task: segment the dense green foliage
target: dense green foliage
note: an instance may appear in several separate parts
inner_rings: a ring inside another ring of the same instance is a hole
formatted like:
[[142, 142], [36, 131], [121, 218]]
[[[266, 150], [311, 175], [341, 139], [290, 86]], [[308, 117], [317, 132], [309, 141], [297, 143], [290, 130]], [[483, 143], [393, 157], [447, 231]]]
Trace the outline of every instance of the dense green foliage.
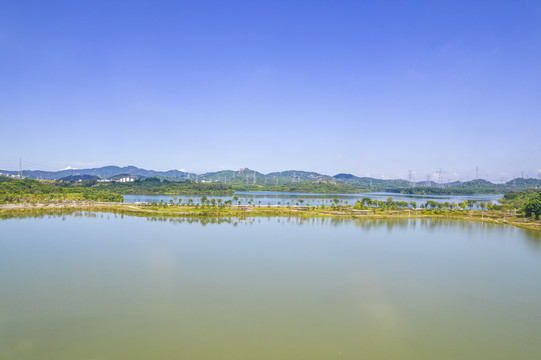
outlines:
[[[499, 193], [509, 185], [497, 185], [482, 181], [465, 183], [451, 188], [429, 187], [407, 187], [381, 188], [382, 184], [376, 184], [372, 188], [340, 182], [326, 180], [310, 181], [302, 181], [293, 183], [276, 185], [254, 184], [233, 185], [216, 182], [195, 182], [190, 180], [178, 181], [172, 181], [156, 178], [148, 178], [131, 182], [99, 182], [95, 179], [79, 181], [42, 181], [27, 179], [19, 180], [0, 176], [0, 203], [37, 202], [45, 202], [55, 200], [84, 200], [121, 202], [123, 194], [176, 195], [231, 195], [238, 191], [263, 191], [309, 193], [328, 193], [344, 194], [360, 193], [370, 191], [384, 191], [411, 194], [417, 194], [442, 195], [446, 194], [469, 195], [484, 193]], [[528, 214], [537, 215], [537, 203], [533, 203], [526, 209], [526, 205], [538, 197], [541, 189], [527, 189], [520, 191], [507, 191], [501, 202], [504, 207], [511, 207], [520, 208]], [[453, 203], [437, 207], [442, 208], [454, 208]], [[466, 204], [469, 209], [471, 204]]]
[[255, 184], [247, 185], [233, 185], [234, 189], [238, 191], [260, 191], [283, 192], [310, 193], [335, 193], [339, 194], [358, 193], [368, 191], [368, 188], [362, 188], [350, 185], [324, 181], [304, 181], [295, 183], [272, 185]]
[[83, 200], [123, 202], [123, 194], [153, 194], [176, 195], [229, 195], [235, 192], [230, 185], [215, 183], [196, 183], [191, 181], [177, 182], [164, 181], [154, 178], [125, 183], [115, 182], [99, 183], [95, 180], [75, 181], [43, 181], [28, 179], [23, 180], [0, 177], [0, 203], [39, 202], [45, 202], [53, 200]]
[[460, 186], [448, 187], [450, 188], [442, 187], [419, 187], [397, 188], [390, 188], [385, 191], [406, 194], [433, 195], [464, 195], [487, 194], [500, 194], [502, 190], [498, 185], [483, 187], [468, 186], [458, 185]]
[[541, 193], [541, 189], [527, 189], [520, 191], [508, 191], [500, 201], [502, 204], [509, 205], [519, 208], [523, 208], [529, 202], [536, 198]]
[[98, 183], [94, 188], [117, 194], [145, 194], [168, 195], [230, 195], [234, 193], [232, 186], [220, 183], [197, 183], [189, 180], [180, 182], [169, 181], [156, 178], [147, 178], [147, 179], [124, 183], [118, 182], [114, 182]]
[[535, 217], [536, 220], [540, 220], [539, 219], [541, 215], [541, 194], [540, 192], [537, 196], [532, 199], [525, 205], [524, 209], [524, 213], [526, 217]]
[[511, 206], [522, 209], [523, 213], [526, 217], [534, 217], [537, 221], [541, 215], [541, 189], [528, 189], [520, 191], [511, 191], [505, 194], [503, 198], [499, 201], [504, 205]]
[[[522, 185], [515, 187], [510, 184], [496, 184], [483, 180], [475, 180], [448, 187], [444, 186], [427, 186], [405, 187], [386, 188], [386, 191], [407, 194], [441, 195], [464, 195], [487, 194], [499, 194], [518, 189], [523, 190]], [[382, 184], [377, 186], [382, 187]]]
[[81, 200], [123, 202], [123, 196], [100, 190], [90, 187], [83, 186], [79, 183], [75, 184], [71, 183], [46, 181], [42, 181], [27, 179], [19, 180], [0, 177], [0, 203], [45, 202], [56, 200]]

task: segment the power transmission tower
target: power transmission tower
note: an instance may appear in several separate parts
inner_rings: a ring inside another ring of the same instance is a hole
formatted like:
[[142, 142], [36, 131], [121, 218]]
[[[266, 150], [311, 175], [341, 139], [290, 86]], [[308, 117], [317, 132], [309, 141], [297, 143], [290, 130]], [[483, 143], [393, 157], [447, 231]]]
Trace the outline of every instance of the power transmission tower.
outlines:
[[411, 169], [410, 171], [409, 169], [408, 174], [408, 179], [409, 187], [413, 187], [415, 186], [414, 177]]
[[430, 185], [430, 173], [427, 173], [427, 177], [425, 185], [427, 187], [431, 186]]
[[476, 168], [476, 179], [479, 179], [479, 174], [478, 176], [479, 170], [478, 165]]
[[257, 182], [256, 177], [256, 173], [254, 169], [253, 174], [253, 184], [256, 184]]
[[19, 179], [22, 179], [22, 158], [20, 158], [19, 165], [19, 173], [18, 175]]
[[439, 187], [443, 187], [443, 178], [445, 171], [444, 172], [442, 168], [438, 169], [438, 185]]

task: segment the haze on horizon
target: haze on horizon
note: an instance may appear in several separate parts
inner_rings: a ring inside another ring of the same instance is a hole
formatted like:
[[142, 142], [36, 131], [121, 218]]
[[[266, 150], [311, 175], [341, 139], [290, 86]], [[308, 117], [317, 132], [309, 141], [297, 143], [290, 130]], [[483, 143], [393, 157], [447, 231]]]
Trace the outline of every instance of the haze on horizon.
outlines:
[[411, 169], [419, 182], [442, 167], [452, 180], [474, 178], [478, 167], [480, 177], [494, 181], [522, 176], [537, 177], [541, 172], [541, 2], [540, 1], [417, 1], [413, 3], [394, 1], [345, 1], [337, 3], [322, 1], [219, 2], [142, 1], [138, 2], [0, 1], [0, 169], [17, 170], [20, 158], [35, 169], [89, 168], [107, 165], [134, 166], [156, 170], [181, 169], [197, 173], [246, 167], [263, 172], [297, 169], [333, 175], [343, 172], [365, 177], [405, 178]]

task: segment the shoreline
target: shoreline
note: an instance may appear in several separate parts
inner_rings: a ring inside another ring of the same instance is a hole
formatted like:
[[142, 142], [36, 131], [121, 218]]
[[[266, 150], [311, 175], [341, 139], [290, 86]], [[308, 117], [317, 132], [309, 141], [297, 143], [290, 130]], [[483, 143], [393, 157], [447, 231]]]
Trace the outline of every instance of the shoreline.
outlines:
[[83, 211], [113, 213], [132, 216], [139, 216], [169, 218], [202, 218], [249, 217], [298, 217], [302, 218], [313, 217], [363, 219], [424, 219], [428, 218], [441, 219], [451, 219], [473, 221], [503, 225], [509, 225], [533, 231], [541, 231], [541, 221], [531, 221], [511, 213], [495, 210], [490, 211], [484, 210], [469, 210], [453, 211], [445, 210], [438, 213], [419, 209], [407, 209], [379, 211], [371, 208], [372, 214], [360, 214], [353, 212], [351, 208], [341, 209], [327, 209], [289, 206], [272, 207], [266, 206], [237, 206], [233, 205], [225, 206], [170, 206], [170, 205], [155, 207], [121, 203], [73, 202], [65, 202], [53, 204], [6, 204], [0, 205], [0, 219], [35, 216], [40, 213], [44, 215], [58, 213]]

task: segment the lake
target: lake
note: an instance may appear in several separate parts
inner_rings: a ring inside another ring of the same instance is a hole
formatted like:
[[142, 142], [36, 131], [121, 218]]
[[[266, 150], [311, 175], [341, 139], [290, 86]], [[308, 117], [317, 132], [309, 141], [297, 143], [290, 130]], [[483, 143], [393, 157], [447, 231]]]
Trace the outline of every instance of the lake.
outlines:
[[[472, 195], [468, 196], [448, 195], [414, 195], [390, 193], [373, 193], [351, 194], [320, 194], [298, 193], [272, 192], [238, 192], [230, 196], [207, 196], [208, 199], [222, 199], [223, 201], [232, 200], [236, 197], [245, 205], [250, 201], [255, 205], [280, 205], [285, 206], [289, 203], [293, 206], [300, 200], [311, 205], [330, 205], [334, 198], [347, 203], [352, 206], [356, 201], [366, 197], [370, 198], [374, 200], [386, 201], [388, 197], [393, 197], [394, 201], [399, 201], [416, 202], [418, 207], [430, 200], [438, 202], [460, 203], [466, 200], [474, 200], [487, 203], [490, 202], [497, 204], [504, 195]], [[175, 203], [181, 200], [185, 204], [191, 199], [195, 203], [199, 203], [202, 195], [180, 196], [158, 195], [124, 195], [124, 202], [130, 203], [141, 202], [150, 202], [154, 201], [158, 203], [161, 201], [168, 202], [172, 199]]]
[[72, 215], [0, 220], [0, 359], [282, 359], [541, 359], [541, 234], [516, 228], [472, 222], [435, 219], [383, 220], [370, 219], [352, 220], [312, 218], [178, 219], [164, 220], [99, 213], [76, 213]]

